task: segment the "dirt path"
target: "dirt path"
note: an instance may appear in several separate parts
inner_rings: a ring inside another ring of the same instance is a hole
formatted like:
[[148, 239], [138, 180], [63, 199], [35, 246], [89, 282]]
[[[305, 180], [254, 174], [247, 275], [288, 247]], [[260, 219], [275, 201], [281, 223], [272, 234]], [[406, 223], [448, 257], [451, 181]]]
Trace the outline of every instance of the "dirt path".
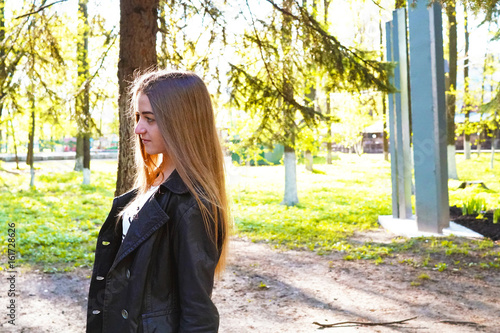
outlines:
[[[218, 282], [214, 291], [214, 301], [218, 307], [221, 317], [221, 332], [315, 332], [319, 330], [312, 322], [330, 323], [344, 321], [393, 321], [418, 316], [405, 324], [389, 326], [328, 328], [322, 331], [346, 332], [500, 332], [498, 295], [500, 291], [500, 276], [496, 270], [485, 271], [483, 275], [468, 276], [461, 272], [449, 272], [425, 271], [431, 277], [419, 286], [410, 286], [421, 271], [405, 265], [377, 265], [364, 261], [344, 261], [339, 254], [323, 256], [303, 251], [279, 251], [266, 244], [258, 244], [237, 237], [231, 241], [232, 254], [228, 268], [222, 280]], [[84, 332], [85, 323], [86, 294], [89, 282], [90, 270], [80, 270], [69, 274], [42, 274], [38, 272], [28, 271], [18, 274], [17, 286], [21, 293], [17, 300], [19, 306], [16, 330], [8, 325], [3, 311], [0, 332]], [[0, 302], [3, 309], [9, 300], [2, 291]], [[382, 238], [389, 238], [381, 231], [371, 236]], [[2, 271], [2, 287], [7, 275]]]

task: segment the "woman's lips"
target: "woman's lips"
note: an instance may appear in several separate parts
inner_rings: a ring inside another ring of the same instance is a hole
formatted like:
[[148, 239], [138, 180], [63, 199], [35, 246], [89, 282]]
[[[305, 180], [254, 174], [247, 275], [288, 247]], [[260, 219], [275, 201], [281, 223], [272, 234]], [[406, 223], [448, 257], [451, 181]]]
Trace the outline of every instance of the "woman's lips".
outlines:
[[151, 140], [141, 139], [143, 143], [149, 143], [150, 141]]

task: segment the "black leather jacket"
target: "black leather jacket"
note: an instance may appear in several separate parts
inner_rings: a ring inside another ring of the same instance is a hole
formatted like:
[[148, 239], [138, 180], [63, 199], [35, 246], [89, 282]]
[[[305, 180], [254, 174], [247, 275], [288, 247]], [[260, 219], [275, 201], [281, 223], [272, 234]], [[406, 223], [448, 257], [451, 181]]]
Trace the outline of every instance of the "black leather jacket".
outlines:
[[206, 231], [198, 205], [175, 170], [170, 177], [161, 185], [156, 195], [148, 201], [138, 213], [137, 218], [131, 225], [122, 245], [121, 239], [122, 232], [121, 219], [117, 225], [117, 215], [135, 196], [137, 192], [132, 191], [114, 199], [112, 208], [99, 233], [95, 255], [95, 260], [88, 300], [87, 332], [115, 332], [119, 333], [134, 332], [217, 332], [219, 323], [218, 311], [211, 300], [214, 278], [214, 272], [220, 253]]

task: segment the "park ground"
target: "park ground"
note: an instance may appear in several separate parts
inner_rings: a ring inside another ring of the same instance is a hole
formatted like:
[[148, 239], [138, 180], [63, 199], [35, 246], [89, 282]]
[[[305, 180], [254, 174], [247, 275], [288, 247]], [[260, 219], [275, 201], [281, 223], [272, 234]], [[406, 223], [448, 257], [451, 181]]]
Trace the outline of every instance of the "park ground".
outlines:
[[[216, 284], [213, 297], [221, 316], [221, 332], [314, 332], [319, 331], [346, 332], [500, 332], [500, 324], [497, 319], [500, 307], [499, 245], [492, 241], [452, 237], [407, 239], [396, 237], [379, 228], [373, 219], [378, 213], [390, 213], [388, 166], [372, 157], [362, 162], [350, 156], [342, 157], [337, 166], [318, 165], [316, 174], [307, 173], [299, 165], [299, 188], [309, 188], [300, 194], [303, 206], [287, 209], [279, 205], [281, 167], [237, 168], [232, 170], [233, 201], [236, 230], [231, 240], [229, 264], [223, 276]], [[85, 247], [80, 254], [77, 247], [68, 254], [60, 249], [61, 245], [72, 248], [74, 223], [89, 223], [71, 218], [63, 240], [56, 234], [46, 239], [36, 238], [26, 225], [24, 244], [26, 248], [17, 276], [16, 286], [18, 290], [16, 327], [12, 329], [2, 313], [1, 332], [84, 332], [86, 299], [91, 271]], [[404, 323], [380, 326], [360, 326], [349, 324], [334, 328], [319, 329], [315, 322], [326, 324], [348, 321], [361, 322], [391, 322], [414, 318]], [[482, 177], [492, 189], [487, 194], [497, 200], [496, 173], [490, 175], [484, 167]], [[44, 193], [44, 200], [55, 201], [47, 193], [62, 194], [67, 189], [40, 184], [37, 191]], [[37, 210], [38, 194], [25, 189], [22, 193], [32, 209]], [[72, 184], [72, 190], [81, 190], [82, 196], [100, 193], [100, 188], [80, 188]], [[69, 262], [53, 259], [46, 251], [57, 252], [67, 258], [75, 253]], [[67, 172], [67, 166], [51, 164], [51, 172]], [[469, 169], [478, 170], [478, 165], [464, 163], [462, 171], [465, 177]], [[372, 185], [365, 194], [348, 186], [364, 187], [366, 181]], [[85, 241], [88, 233], [91, 243], [95, 234], [93, 227], [89, 227], [86, 234], [79, 237]], [[367, 162], [375, 176], [360, 175]], [[450, 200], [458, 201], [463, 193], [451, 191]], [[7, 304], [7, 292], [1, 292], [0, 304]], [[317, 203], [331, 197], [335, 198], [324, 207]], [[73, 182], [59, 174], [61, 182]], [[71, 216], [84, 205], [66, 213]], [[47, 219], [44, 213], [39, 213], [40, 220]], [[13, 211], [13, 215], [20, 219], [25, 218]], [[2, 271], [2, 282], [8, 274]], [[47, 175], [47, 184], [54, 180]], [[46, 226], [45, 233], [50, 234], [50, 228]]]

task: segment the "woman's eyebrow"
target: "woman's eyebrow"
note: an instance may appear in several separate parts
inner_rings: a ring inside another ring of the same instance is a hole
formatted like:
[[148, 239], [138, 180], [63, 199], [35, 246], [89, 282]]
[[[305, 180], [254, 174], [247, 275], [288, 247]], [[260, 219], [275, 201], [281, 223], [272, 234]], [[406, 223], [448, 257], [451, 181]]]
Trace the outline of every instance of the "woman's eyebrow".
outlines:
[[153, 114], [154, 115], [152, 111], [141, 111], [143, 112], [138, 112], [135, 114], [144, 114], [142, 115], [147, 114]]

